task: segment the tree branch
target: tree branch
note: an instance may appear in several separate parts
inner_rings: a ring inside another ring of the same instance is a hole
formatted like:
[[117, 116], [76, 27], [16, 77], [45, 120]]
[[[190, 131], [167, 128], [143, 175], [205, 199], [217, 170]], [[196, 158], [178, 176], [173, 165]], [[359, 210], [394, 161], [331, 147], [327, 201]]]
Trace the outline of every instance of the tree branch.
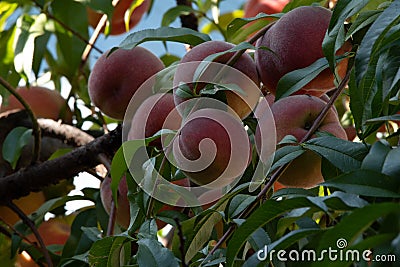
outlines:
[[[187, 15], [181, 15], [180, 18], [182, 27], [189, 28], [193, 30], [198, 31], [198, 20], [195, 14], [193, 13], [191, 13]], [[182, 5], [191, 7], [191, 1], [185, 0], [177, 0], [177, 5]]]
[[0, 203], [4, 203], [8, 200], [15, 199], [27, 195], [33, 191], [39, 191], [46, 186], [57, 183], [62, 180], [72, 178], [77, 174], [100, 164], [98, 155], [102, 153], [112, 156], [121, 145], [122, 141], [122, 127], [119, 125], [115, 130], [96, 139], [84, 146], [82, 146], [62, 156], [55, 159], [43, 162], [44, 163], [29, 166], [1, 179], [0, 177]]
[[51, 119], [38, 119], [38, 123], [42, 131], [43, 135], [50, 137], [54, 137], [63, 141], [67, 144], [76, 147], [82, 146], [94, 140], [93, 136], [92, 136], [81, 130], [73, 126], [67, 124], [63, 124], [55, 121]]

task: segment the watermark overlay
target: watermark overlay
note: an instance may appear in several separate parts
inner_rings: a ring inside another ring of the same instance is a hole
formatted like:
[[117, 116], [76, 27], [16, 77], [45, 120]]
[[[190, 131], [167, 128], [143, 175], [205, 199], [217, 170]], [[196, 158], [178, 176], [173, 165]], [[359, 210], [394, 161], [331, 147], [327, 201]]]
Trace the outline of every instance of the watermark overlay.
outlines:
[[[123, 140], [124, 156], [130, 173], [138, 185], [148, 194], [160, 201], [175, 206], [190, 207], [203, 205], [216, 201], [231, 190], [240, 180], [251, 161], [253, 150], [259, 155], [260, 159], [258, 163], [254, 168], [254, 173], [250, 180], [249, 190], [254, 191], [262, 184], [272, 164], [276, 141], [275, 124], [271, 110], [259, 87], [246, 75], [238, 70], [227, 65], [214, 62], [196, 62], [176, 64], [163, 70], [150, 78], [136, 91], [129, 104], [123, 122]], [[153, 124], [152, 111], [160, 108], [157, 103], [161, 103], [166, 95], [171, 98], [171, 93], [174, 98], [175, 107], [166, 117], [161, 131], [152, 137], [146, 136], [146, 123]], [[204, 178], [208, 183], [197, 186], [187, 186], [167, 181], [159, 172], [165, 164], [164, 160], [185, 174]], [[188, 157], [188, 153], [181, 145], [198, 137], [193, 132], [195, 127], [190, 128], [192, 124], [205, 126], [201, 130], [206, 133], [198, 144], [199, 158]], [[258, 123], [256, 149], [252, 149], [248, 133], [241, 120], [250, 114]], [[153, 155], [149, 155], [146, 145], [157, 138], [161, 139], [159, 151], [163, 152], [164, 159], [160, 163]], [[208, 131], [213, 135], [216, 130], [223, 133], [224, 145], [219, 147], [217, 142], [207, 136]], [[225, 155], [223, 168], [213, 162], [219, 160], [222, 149], [229, 154]], [[208, 172], [210, 168], [218, 168], [222, 169], [217, 177], [209, 177]], [[221, 91], [225, 92], [223, 102], [220, 98]], [[140, 110], [143, 104], [147, 105], [145, 112]], [[191, 95], [195, 91], [193, 86], [200, 86], [199, 90]], [[214, 125], [207, 130], [207, 125]]]
[[367, 262], [397, 262], [396, 255], [392, 254], [382, 255], [374, 255], [371, 250], [364, 250], [360, 251], [355, 249], [346, 249], [347, 245], [347, 240], [343, 238], [339, 238], [336, 243], [336, 248], [329, 247], [318, 252], [315, 250], [309, 249], [305, 249], [301, 251], [293, 250], [288, 251], [284, 250], [279, 250], [269, 249], [267, 245], [262, 249], [257, 252], [257, 259], [260, 261], [271, 261], [276, 258], [278, 260], [284, 262], [290, 261], [295, 262], [313, 262], [329, 260], [329, 261], [352, 262], [366, 261]]

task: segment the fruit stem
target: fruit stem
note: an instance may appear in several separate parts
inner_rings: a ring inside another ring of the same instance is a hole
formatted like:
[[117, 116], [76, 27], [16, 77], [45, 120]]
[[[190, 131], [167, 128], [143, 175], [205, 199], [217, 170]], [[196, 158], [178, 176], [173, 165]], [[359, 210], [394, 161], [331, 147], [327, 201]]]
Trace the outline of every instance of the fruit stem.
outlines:
[[[146, 217], [147, 219], [151, 218], [151, 213], [153, 209], [154, 205], [154, 197], [151, 197], [154, 195], [154, 191], [155, 191], [158, 185], [159, 178], [157, 176], [157, 178], [154, 185], [152, 194], [149, 195], [149, 202], [146, 213]], [[167, 148], [163, 156], [158, 173], [162, 173], [166, 164], [167, 160], [166, 154], [165, 153], [169, 152], [169, 147], [167, 147]]]
[[50, 256], [49, 252], [46, 248], [46, 246], [37, 228], [32, 220], [28, 218], [26, 214], [16, 205], [11, 201], [7, 201], [7, 206], [15, 212], [22, 220], [32, 231], [34, 235], [38, 241], [41, 249], [46, 261], [48, 267], [52, 267], [54, 266]]
[[300, 142], [301, 143], [302, 143], [308, 140], [314, 133], [318, 128], [326, 116], [329, 110], [334, 104], [334, 103], [339, 96], [346, 85], [350, 77], [352, 66], [349, 71], [348, 71], [343, 79], [339, 85], [330, 98], [330, 99], [318, 116], [311, 127], [307, 133]]
[[33, 131], [34, 141], [33, 155], [31, 163], [33, 164], [37, 162], [39, 160], [41, 145], [41, 130], [40, 128], [36, 117], [28, 103], [16, 92], [15, 88], [8, 83], [4, 78], [0, 76], [0, 84], [4, 86], [23, 106], [27, 112], [29, 116], [32, 121], [32, 127]]
[[103, 51], [99, 48], [94, 45], [95, 44], [91, 45], [87, 39], [81, 35], [76, 31], [72, 29], [62, 21], [55, 17], [46, 10], [43, 5], [40, 4], [37, 0], [33, 0], [33, 4], [34, 2], [36, 6], [41, 9], [41, 13], [42, 12], [49, 18], [53, 20], [59, 24], [65, 29], [74, 35], [79, 39], [88, 45], [90, 45], [96, 50], [100, 53], [103, 53]]

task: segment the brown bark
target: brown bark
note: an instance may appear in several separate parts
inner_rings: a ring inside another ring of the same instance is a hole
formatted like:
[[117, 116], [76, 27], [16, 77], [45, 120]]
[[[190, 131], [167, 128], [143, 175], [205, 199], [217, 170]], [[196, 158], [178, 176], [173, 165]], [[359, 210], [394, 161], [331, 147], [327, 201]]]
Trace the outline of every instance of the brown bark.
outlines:
[[[120, 125], [114, 130], [95, 139], [75, 127], [44, 119], [40, 119], [39, 123], [43, 129], [43, 133], [59, 139], [69, 144], [79, 147], [68, 153], [55, 159], [32, 165], [30, 165], [4, 177], [0, 177], [0, 204], [10, 200], [25, 196], [34, 191], [41, 191], [44, 187], [57, 183], [62, 180], [73, 178], [79, 173], [95, 167], [101, 163], [98, 156], [100, 154], [104, 154], [112, 157], [116, 151], [121, 146], [122, 134], [122, 128]], [[21, 126], [30, 127], [31, 123], [24, 112], [16, 112], [0, 118], [0, 127], [1, 143], [3, 142], [7, 132], [17, 126]]]

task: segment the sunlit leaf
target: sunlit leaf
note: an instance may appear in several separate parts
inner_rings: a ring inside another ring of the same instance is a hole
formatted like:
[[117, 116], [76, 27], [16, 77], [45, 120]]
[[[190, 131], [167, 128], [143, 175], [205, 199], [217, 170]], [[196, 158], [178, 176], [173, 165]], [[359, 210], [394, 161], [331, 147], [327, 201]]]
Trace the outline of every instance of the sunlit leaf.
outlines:
[[126, 49], [131, 49], [136, 46], [142, 43], [149, 41], [166, 41], [177, 42], [187, 44], [194, 46], [207, 41], [211, 40], [209, 36], [187, 28], [160, 27], [156, 29], [148, 29], [132, 33], [125, 38], [120, 44], [119, 47]]

